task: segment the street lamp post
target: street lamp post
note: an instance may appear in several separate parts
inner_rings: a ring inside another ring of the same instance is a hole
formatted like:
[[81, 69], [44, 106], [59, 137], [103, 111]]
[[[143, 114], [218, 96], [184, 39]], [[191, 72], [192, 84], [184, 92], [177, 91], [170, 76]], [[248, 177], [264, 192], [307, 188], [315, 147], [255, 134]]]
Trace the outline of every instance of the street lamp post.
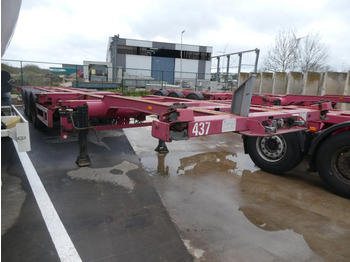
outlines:
[[183, 35], [185, 31], [184, 29], [181, 33], [181, 44], [180, 59], [180, 89], [182, 89], [182, 51], [183, 47], [182, 49], [183, 41]]

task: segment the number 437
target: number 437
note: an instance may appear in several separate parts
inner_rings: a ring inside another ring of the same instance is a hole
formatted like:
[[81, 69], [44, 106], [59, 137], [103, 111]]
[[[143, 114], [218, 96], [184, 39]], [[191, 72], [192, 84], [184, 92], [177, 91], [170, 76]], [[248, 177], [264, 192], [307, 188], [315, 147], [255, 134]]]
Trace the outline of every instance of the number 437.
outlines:
[[192, 132], [195, 136], [199, 136], [206, 135], [208, 134], [210, 126], [210, 122], [198, 122], [194, 124]]

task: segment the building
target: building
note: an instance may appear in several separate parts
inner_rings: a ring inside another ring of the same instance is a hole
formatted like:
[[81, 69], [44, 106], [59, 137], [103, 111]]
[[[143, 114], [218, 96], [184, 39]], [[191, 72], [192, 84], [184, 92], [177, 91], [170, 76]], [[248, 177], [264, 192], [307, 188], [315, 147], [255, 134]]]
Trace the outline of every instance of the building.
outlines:
[[[161, 80], [165, 81], [169, 84], [178, 84], [181, 80], [186, 81], [187, 79], [191, 81], [204, 80], [210, 81], [210, 75], [212, 47], [182, 44], [147, 41], [121, 38], [117, 35], [109, 38], [106, 61], [112, 63], [113, 68], [121, 68], [124, 72], [124, 76], [144, 77], [146, 79]], [[113, 70], [113, 81], [117, 81], [118, 70]], [[181, 49], [182, 51], [182, 59], [181, 56]]]
[[87, 61], [83, 61], [83, 67], [84, 77], [86, 81], [105, 82], [109, 81], [110, 83], [112, 80], [112, 63], [108, 62]]

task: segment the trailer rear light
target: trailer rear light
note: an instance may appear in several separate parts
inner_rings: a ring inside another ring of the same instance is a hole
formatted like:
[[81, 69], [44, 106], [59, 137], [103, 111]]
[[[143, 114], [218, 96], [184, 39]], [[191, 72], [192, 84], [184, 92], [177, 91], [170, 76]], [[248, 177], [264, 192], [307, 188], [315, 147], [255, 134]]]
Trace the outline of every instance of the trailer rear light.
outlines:
[[309, 129], [311, 132], [316, 132], [317, 130], [317, 128], [315, 127], [310, 126]]

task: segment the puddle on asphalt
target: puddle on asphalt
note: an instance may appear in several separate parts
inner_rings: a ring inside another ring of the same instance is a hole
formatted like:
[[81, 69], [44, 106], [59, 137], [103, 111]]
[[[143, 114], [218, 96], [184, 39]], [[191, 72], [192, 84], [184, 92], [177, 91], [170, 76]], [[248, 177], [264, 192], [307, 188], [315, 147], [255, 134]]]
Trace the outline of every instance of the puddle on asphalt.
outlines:
[[161, 176], [172, 175], [185, 175], [207, 173], [211, 173], [215, 176], [214, 172], [218, 171], [239, 176], [248, 171], [246, 169], [249, 165], [249, 172], [254, 172], [260, 170], [260, 169], [253, 165], [246, 155], [240, 153], [225, 151], [215, 151], [211, 152], [207, 152], [188, 155], [190, 153], [182, 152], [181, 155], [183, 156], [187, 154], [188, 156], [180, 158], [175, 153], [163, 154], [156, 153], [156, 154], [139, 157], [144, 167], [149, 173], [150, 176], [163, 175]]
[[196, 248], [192, 246], [191, 245], [191, 241], [189, 240], [183, 240], [184, 243], [186, 248], [187, 248], [188, 252], [194, 256], [196, 260], [199, 260], [203, 255], [205, 251], [201, 249]]
[[241, 153], [232, 152], [224, 151], [215, 151], [213, 152], [207, 152], [189, 156], [180, 159], [180, 165], [178, 166], [177, 173], [180, 174], [190, 174], [191, 172], [198, 173], [203, 173], [219, 171], [220, 172], [227, 172], [236, 175], [241, 176], [244, 171], [250, 164], [250, 168], [249, 170], [251, 173], [260, 169], [243, 160], [245, 156]]
[[127, 175], [128, 172], [138, 168], [138, 166], [134, 164], [127, 161], [123, 161], [122, 163], [111, 167], [104, 168], [100, 168], [82, 167], [78, 169], [67, 172], [68, 176], [74, 179], [78, 179], [90, 181], [100, 182], [104, 182], [112, 184], [121, 186], [131, 191], [134, 189], [134, 183]]

